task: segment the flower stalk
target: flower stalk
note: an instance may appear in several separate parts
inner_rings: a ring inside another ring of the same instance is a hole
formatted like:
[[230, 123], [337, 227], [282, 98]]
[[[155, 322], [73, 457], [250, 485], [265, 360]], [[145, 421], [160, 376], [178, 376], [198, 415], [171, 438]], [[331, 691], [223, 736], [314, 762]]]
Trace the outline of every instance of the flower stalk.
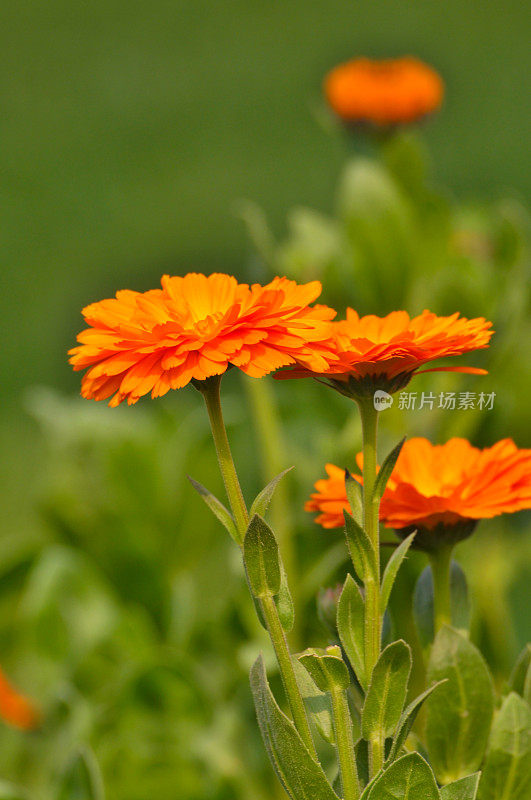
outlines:
[[334, 730], [341, 776], [343, 795], [344, 800], [358, 800], [360, 792], [355, 753], [352, 722], [348, 705], [346, 692], [341, 689], [337, 688], [330, 692], [332, 707]]
[[434, 630], [435, 636], [444, 625], [451, 625], [451, 606], [450, 573], [453, 546], [448, 545], [439, 548], [429, 553], [429, 558], [433, 580], [434, 602]]

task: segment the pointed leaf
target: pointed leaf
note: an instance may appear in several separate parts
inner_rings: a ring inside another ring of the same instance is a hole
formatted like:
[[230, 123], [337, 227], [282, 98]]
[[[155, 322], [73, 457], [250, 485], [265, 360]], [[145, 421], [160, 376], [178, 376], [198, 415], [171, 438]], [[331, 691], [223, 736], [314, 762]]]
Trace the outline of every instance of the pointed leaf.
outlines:
[[431, 763], [439, 781], [445, 784], [475, 772], [480, 766], [488, 739], [494, 704], [492, 680], [484, 660], [475, 646], [455, 629], [445, 626], [438, 634], [432, 647], [427, 676], [427, 684], [448, 679], [427, 702], [426, 742]]
[[391, 764], [362, 795], [361, 800], [440, 800], [440, 794], [432, 771], [427, 763], [417, 752], [405, 755]]
[[370, 740], [379, 734], [382, 738], [392, 736], [401, 716], [406, 697], [408, 684], [412, 663], [411, 648], [402, 640], [398, 640], [385, 648], [375, 666], [365, 700], [362, 713], [362, 734], [365, 739]]
[[352, 516], [358, 525], [362, 527], [363, 519], [363, 501], [362, 486], [351, 474], [348, 469], [345, 469], [345, 486], [347, 498], [350, 506]]
[[531, 643], [527, 643], [519, 655], [509, 680], [509, 686], [510, 690], [515, 692], [523, 697], [524, 693], [526, 678], [531, 662]]
[[458, 780], [441, 788], [440, 792], [441, 796], [441, 800], [476, 800], [478, 787], [481, 775], [480, 771]]
[[279, 591], [275, 598], [275, 601], [282, 626], [285, 632], [290, 632], [293, 628], [295, 616], [294, 605], [288, 584], [287, 573], [281, 560], [280, 564], [281, 574], [281, 581]]
[[[431, 567], [427, 566], [420, 575], [415, 588], [413, 606], [415, 620], [422, 645], [426, 647], [433, 642], [434, 634], [434, 616], [433, 581]], [[469, 631], [471, 611], [466, 576], [458, 562], [452, 560], [450, 570], [450, 590], [452, 621], [453, 627], [462, 632]]]
[[441, 680], [430, 687], [414, 699], [406, 708], [403, 712], [398, 723], [387, 761], [389, 763], [393, 761], [400, 755], [400, 751], [404, 744], [412, 728], [418, 713], [424, 701], [428, 698], [431, 693], [445, 682]]
[[104, 790], [100, 770], [92, 751], [84, 747], [75, 754], [62, 776], [57, 796], [58, 800], [104, 800]]
[[403, 541], [394, 551], [389, 560], [385, 569], [381, 585], [380, 604], [380, 611], [383, 614], [387, 606], [394, 582], [399, 569], [415, 536], [415, 531]]
[[367, 684], [365, 673], [364, 625], [365, 606], [358, 586], [351, 576], [348, 574], [339, 600], [337, 611], [337, 626], [341, 642], [354, 672], [362, 688], [366, 690]]
[[304, 652], [299, 655], [299, 661], [305, 668], [318, 688], [324, 692], [333, 692], [337, 690], [343, 691], [347, 689], [351, 682], [348, 669], [341, 656], [341, 649], [337, 646], [332, 646], [322, 650], [314, 648]]
[[331, 787], [321, 766], [312, 757], [292, 723], [279, 707], [270, 690], [262, 657], [260, 656], [253, 665], [250, 676], [251, 686], [258, 720], [265, 746], [278, 777], [292, 800], [338, 800], [338, 797]]
[[391, 475], [406, 439], [405, 436], [390, 452], [385, 459], [377, 475], [373, 492], [373, 498], [379, 501], [383, 495], [389, 479]]
[[268, 595], [275, 595], [279, 593], [281, 582], [280, 557], [277, 543], [273, 531], [261, 517], [255, 514], [249, 524], [244, 540], [243, 546], [244, 560], [250, 588], [255, 597], [262, 597]]
[[494, 721], [488, 751], [480, 784], [479, 800], [527, 800], [531, 795], [531, 708], [517, 693], [511, 693], [505, 700]]
[[299, 661], [297, 656], [293, 656], [292, 660], [297, 681], [308, 713], [320, 734], [326, 741], [333, 745], [335, 741], [332, 714], [331, 698], [327, 693], [319, 690], [305, 668]]
[[290, 471], [295, 467], [289, 467], [274, 477], [258, 495], [253, 502], [250, 509], [249, 516], [252, 517], [257, 514], [264, 517], [275, 490], [281, 479]]
[[374, 551], [373, 547], [365, 531], [354, 519], [347, 511], [344, 511], [345, 525], [345, 531], [347, 540], [347, 544], [356, 573], [361, 580], [365, 581], [370, 578], [375, 579], [376, 575], [375, 560], [377, 556]]
[[201, 497], [213, 513], [226, 529], [234, 540], [239, 544], [241, 543], [233, 517], [226, 507], [204, 486], [189, 476], [187, 476], [191, 484]]

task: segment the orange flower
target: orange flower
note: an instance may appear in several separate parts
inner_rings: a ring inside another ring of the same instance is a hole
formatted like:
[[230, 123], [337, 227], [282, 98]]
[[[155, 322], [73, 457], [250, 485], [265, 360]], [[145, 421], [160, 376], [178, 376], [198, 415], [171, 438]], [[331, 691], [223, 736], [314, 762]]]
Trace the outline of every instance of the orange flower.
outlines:
[[36, 709], [31, 701], [17, 692], [10, 684], [0, 668], [0, 717], [9, 724], [20, 729], [29, 730], [36, 728], [40, 721], [40, 716]]
[[328, 102], [334, 111], [340, 118], [349, 123], [368, 122], [378, 126], [389, 126], [414, 121], [438, 109], [441, 105], [444, 89], [442, 79], [434, 69], [414, 57], [403, 57], [395, 60], [372, 61], [366, 58], [360, 58], [338, 65], [326, 76], [324, 88]]
[[[436, 359], [458, 355], [472, 350], [486, 348], [492, 335], [491, 323], [482, 318], [468, 320], [456, 313], [448, 317], [440, 317], [426, 310], [417, 317], [412, 318], [404, 311], [393, 312], [384, 317], [369, 315], [360, 318], [356, 311], [348, 308], [346, 320], [334, 322], [331, 326], [335, 339], [335, 351], [328, 364], [328, 368], [317, 376], [314, 371], [299, 367], [277, 374], [278, 379], [312, 376], [326, 379], [335, 389], [348, 396], [356, 396], [373, 393], [376, 388], [393, 393], [404, 387], [421, 366]], [[469, 367], [446, 366], [421, 371], [453, 371], [477, 374], [486, 374], [485, 370]]]
[[88, 306], [82, 312], [89, 327], [78, 335], [79, 346], [70, 350], [70, 361], [76, 371], [89, 367], [82, 383], [82, 396], [99, 400], [113, 396], [109, 405], [116, 406], [126, 399], [130, 405], [149, 392], [153, 398], [186, 385], [192, 380], [202, 381], [211, 376], [223, 374], [232, 364], [252, 377], [260, 377], [283, 366], [297, 363], [316, 371], [326, 368], [330, 356], [330, 321], [336, 313], [326, 306], [308, 306], [322, 291], [318, 280], [301, 286], [285, 278], [276, 278], [266, 286], [239, 284], [233, 276], [215, 273], [209, 276], [191, 273], [183, 277], [162, 276], [162, 288], [141, 293], [127, 290], [118, 292], [115, 299], [107, 299]]
[[[466, 439], [453, 438], [443, 445], [432, 445], [426, 438], [412, 438], [405, 442], [384, 493], [380, 507], [380, 520], [403, 536], [416, 529], [415, 545], [423, 549], [433, 549], [438, 539], [444, 536], [446, 541], [453, 536], [456, 541], [471, 533], [477, 520], [531, 508], [531, 449], [518, 449], [511, 439], [503, 439], [493, 446], [482, 450], [472, 446]], [[315, 482], [316, 492], [306, 504], [306, 510], [320, 512], [316, 521], [326, 528], [334, 528], [343, 526], [343, 511], [349, 509], [345, 488], [345, 471], [328, 463], [325, 467], [329, 477]], [[362, 470], [362, 454], [355, 457], [358, 465]], [[361, 476], [353, 476], [361, 483]]]

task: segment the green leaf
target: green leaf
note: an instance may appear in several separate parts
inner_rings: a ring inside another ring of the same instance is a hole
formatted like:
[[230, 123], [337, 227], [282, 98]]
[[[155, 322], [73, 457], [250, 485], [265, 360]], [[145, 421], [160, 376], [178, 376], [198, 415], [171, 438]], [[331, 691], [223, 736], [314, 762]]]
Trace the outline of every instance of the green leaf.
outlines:
[[244, 560], [250, 588], [255, 597], [262, 597], [268, 595], [276, 595], [280, 592], [281, 578], [280, 557], [277, 542], [273, 532], [267, 524], [259, 515], [255, 514], [250, 522], [244, 539], [243, 548]]
[[289, 467], [274, 477], [258, 495], [253, 502], [250, 509], [249, 516], [252, 518], [254, 514], [258, 514], [263, 517], [269, 505], [276, 487], [280, 481], [294, 467]]
[[241, 544], [240, 538], [238, 534], [234, 520], [230, 512], [206, 487], [189, 476], [187, 476], [191, 484], [201, 497], [216, 517], [222, 524], [237, 543]]
[[337, 626], [341, 642], [354, 672], [362, 688], [366, 690], [367, 684], [365, 673], [364, 625], [365, 606], [358, 586], [351, 575], [347, 575], [343, 589], [339, 599], [337, 611]]
[[100, 771], [92, 751], [84, 747], [74, 755], [62, 776], [56, 800], [104, 800], [104, 790]]
[[392, 762], [400, 755], [400, 751], [404, 744], [411, 730], [421, 706], [431, 693], [444, 683], [443, 681], [434, 684], [414, 699], [406, 708], [403, 712], [398, 723], [389, 754], [387, 760], [388, 763]]
[[320, 734], [326, 741], [333, 745], [335, 742], [332, 713], [331, 699], [329, 694], [318, 689], [316, 685], [305, 668], [299, 661], [297, 656], [293, 656], [292, 661], [297, 681], [308, 713]]
[[350, 684], [350, 678], [348, 669], [341, 656], [341, 649], [337, 646], [332, 646], [322, 650], [314, 648], [306, 651], [299, 655], [299, 661], [305, 668], [318, 688], [324, 692], [333, 692], [337, 690], [343, 691], [347, 689]]
[[369, 578], [375, 579], [376, 575], [375, 560], [377, 556], [374, 551], [372, 544], [365, 531], [346, 510], [344, 511], [345, 529], [347, 544], [356, 573], [361, 580], [365, 581]]
[[386, 457], [377, 475], [372, 496], [375, 499], [380, 500], [384, 494], [387, 483], [391, 475], [406, 439], [405, 436], [390, 452]]
[[281, 560], [280, 562], [281, 576], [281, 581], [279, 591], [275, 597], [275, 601], [282, 626], [284, 631], [288, 632], [292, 630], [294, 623], [295, 616], [294, 609], [294, 605], [288, 583], [287, 573]]
[[480, 786], [479, 796], [480, 800], [527, 800], [531, 795], [531, 710], [528, 704], [517, 694], [513, 692], [505, 700], [494, 721]]
[[427, 763], [417, 752], [405, 755], [393, 763], [377, 777], [375, 781], [366, 788], [362, 795], [361, 800], [440, 800], [440, 794], [432, 771]]
[[531, 643], [527, 643], [519, 655], [510, 677], [509, 682], [509, 689], [523, 697], [525, 688], [526, 677], [528, 673], [531, 662]]
[[406, 698], [408, 682], [412, 664], [411, 648], [401, 639], [387, 646], [383, 651], [374, 669], [363, 707], [362, 716], [362, 734], [365, 739], [370, 740], [378, 735], [385, 737], [392, 736], [400, 719]]
[[358, 773], [358, 778], [362, 787], [366, 786], [369, 782], [370, 771], [369, 762], [369, 743], [364, 738], [360, 738], [356, 744], [355, 747], [356, 760]]
[[477, 793], [479, 782], [481, 775], [480, 771], [458, 780], [441, 788], [440, 792], [441, 796], [441, 800], [476, 800]]
[[354, 519], [359, 526], [362, 526], [363, 520], [363, 503], [362, 486], [351, 474], [348, 469], [345, 469], [345, 485], [347, 498], [349, 503], [352, 515]]
[[415, 531], [404, 540], [394, 551], [388, 562], [384, 572], [381, 586], [380, 603], [380, 613], [383, 614], [386, 609], [394, 582], [399, 569], [415, 536]]
[[263, 660], [261, 655], [253, 665], [250, 676], [251, 686], [259, 725], [267, 752], [277, 775], [292, 800], [338, 800], [338, 797], [331, 787], [321, 766], [312, 757], [293, 724], [281, 710], [273, 697], [268, 683]]
[[[427, 647], [433, 642], [434, 634], [434, 615], [433, 582], [431, 567], [427, 566], [420, 575], [415, 588], [413, 604], [414, 616], [422, 646]], [[450, 591], [452, 622], [453, 627], [463, 633], [469, 631], [471, 611], [466, 576], [458, 562], [452, 560], [450, 568]]]
[[481, 764], [488, 738], [494, 705], [492, 680], [484, 660], [475, 646], [455, 629], [445, 626], [438, 634], [434, 642], [428, 667], [427, 680], [428, 684], [446, 679], [446, 683], [430, 698], [427, 705], [426, 742], [431, 763], [439, 781], [445, 784], [475, 772]]
[[528, 668], [524, 685], [524, 691], [523, 696], [525, 701], [531, 706], [531, 664]]

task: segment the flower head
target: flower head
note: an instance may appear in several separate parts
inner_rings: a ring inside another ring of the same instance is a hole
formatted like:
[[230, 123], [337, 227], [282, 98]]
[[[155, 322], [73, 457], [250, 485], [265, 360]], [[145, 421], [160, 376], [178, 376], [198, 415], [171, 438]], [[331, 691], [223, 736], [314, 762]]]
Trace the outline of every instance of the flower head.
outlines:
[[[349, 396], [371, 395], [377, 388], [392, 393], [404, 388], [412, 377], [424, 364], [440, 358], [459, 355], [472, 350], [486, 348], [492, 335], [491, 323], [483, 318], [467, 319], [456, 313], [447, 317], [440, 317], [427, 310], [412, 319], [406, 311], [395, 311], [384, 317], [369, 315], [361, 317], [353, 309], [347, 309], [347, 320], [332, 323], [331, 327], [335, 338], [334, 356], [329, 360], [327, 370], [315, 375], [313, 370], [300, 367], [280, 373], [275, 377], [281, 379], [310, 376], [324, 378], [339, 391]], [[485, 370], [469, 367], [445, 366], [422, 371], [456, 371], [477, 374], [486, 374]]]
[[[457, 541], [470, 534], [478, 520], [531, 507], [531, 449], [519, 449], [511, 439], [501, 440], [493, 446], [482, 450], [471, 445], [466, 439], [454, 438], [442, 445], [432, 445], [426, 438], [412, 438], [405, 442], [384, 493], [380, 507], [380, 519], [388, 528], [392, 528], [402, 536], [416, 529], [415, 546], [428, 550], [434, 549], [442, 542]], [[345, 471], [331, 464], [326, 464], [328, 478], [317, 481], [315, 485], [316, 491], [305, 505], [306, 510], [320, 512], [316, 521], [326, 528], [334, 528], [343, 526], [343, 511], [349, 509], [345, 488]], [[355, 460], [362, 470], [362, 457], [360, 453]], [[361, 484], [362, 477], [354, 476]]]
[[434, 69], [414, 57], [404, 57], [394, 60], [370, 60], [366, 58], [358, 58], [336, 66], [326, 77], [324, 87], [328, 102], [336, 114], [347, 123], [363, 123], [367, 122], [380, 127], [409, 123], [437, 110], [441, 104], [444, 90], [442, 79]]
[[76, 371], [89, 368], [82, 381], [83, 397], [99, 400], [113, 396], [109, 405], [116, 406], [125, 399], [131, 405], [148, 392], [157, 397], [188, 384], [192, 379], [199, 381], [224, 373], [230, 366], [236, 366], [250, 376], [261, 377], [283, 366], [297, 364], [316, 371], [326, 368], [330, 356], [330, 321], [336, 313], [328, 307], [308, 305], [320, 294], [321, 284], [317, 281], [302, 285], [285, 278], [276, 278], [266, 286], [239, 284], [233, 276], [215, 273], [209, 276], [191, 273], [181, 277], [163, 276], [160, 289], [145, 292], [119, 291], [114, 298], [93, 303], [82, 310], [88, 326], [77, 336], [80, 345], [70, 350], [70, 362]]
[[37, 710], [31, 701], [17, 692], [11, 685], [0, 668], [0, 717], [9, 724], [20, 729], [29, 730], [36, 728], [40, 720], [40, 716]]

